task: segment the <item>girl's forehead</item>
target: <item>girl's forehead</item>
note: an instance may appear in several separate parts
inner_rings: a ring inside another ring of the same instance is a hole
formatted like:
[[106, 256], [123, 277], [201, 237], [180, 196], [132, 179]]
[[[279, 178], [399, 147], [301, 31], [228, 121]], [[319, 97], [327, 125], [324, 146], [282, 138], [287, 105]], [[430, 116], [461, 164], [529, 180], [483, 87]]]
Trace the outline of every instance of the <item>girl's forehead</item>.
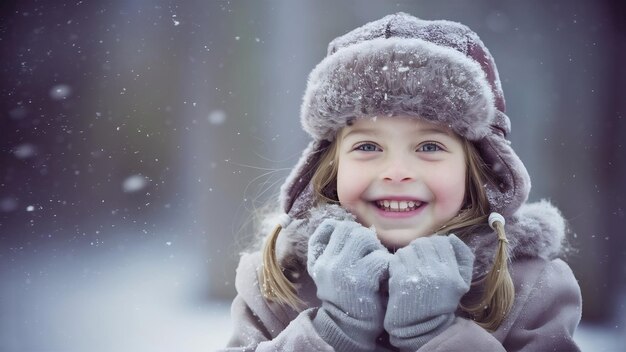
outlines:
[[410, 116], [401, 115], [399, 116], [377, 116], [354, 118], [347, 126], [342, 129], [342, 136], [345, 137], [349, 134], [359, 133], [374, 134], [380, 134], [388, 132], [423, 133], [442, 133], [451, 136], [455, 135], [449, 127], [438, 124]]

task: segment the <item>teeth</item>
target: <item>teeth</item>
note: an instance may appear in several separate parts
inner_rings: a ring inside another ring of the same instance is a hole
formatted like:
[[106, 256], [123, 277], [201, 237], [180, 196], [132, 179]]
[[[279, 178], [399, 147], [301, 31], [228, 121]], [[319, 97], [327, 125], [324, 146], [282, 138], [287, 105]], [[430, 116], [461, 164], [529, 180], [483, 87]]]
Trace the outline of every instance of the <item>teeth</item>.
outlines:
[[386, 211], [403, 212], [414, 210], [423, 204], [421, 202], [411, 201], [406, 201], [384, 200], [376, 201], [377, 206], [382, 209]]

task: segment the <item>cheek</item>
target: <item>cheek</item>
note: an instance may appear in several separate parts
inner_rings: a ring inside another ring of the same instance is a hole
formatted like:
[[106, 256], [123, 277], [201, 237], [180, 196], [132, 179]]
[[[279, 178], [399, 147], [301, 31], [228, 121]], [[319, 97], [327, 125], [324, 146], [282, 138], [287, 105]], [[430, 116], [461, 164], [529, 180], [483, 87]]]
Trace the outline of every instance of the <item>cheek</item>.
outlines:
[[358, 199], [365, 188], [364, 182], [363, 172], [358, 172], [359, 168], [349, 165], [349, 163], [344, 162], [339, 164], [337, 179], [337, 191], [339, 200], [344, 206], [353, 201]]
[[457, 168], [444, 173], [442, 177], [437, 178], [432, 182], [435, 184], [437, 200], [437, 204], [440, 211], [448, 216], [452, 217], [456, 215], [462, 207], [465, 196], [465, 167], [461, 168]]
[[465, 197], [465, 182], [460, 182], [455, 185], [448, 188], [448, 193], [446, 199], [446, 205], [450, 212], [453, 216], [457, 214], [463, 206], [463, 202]]

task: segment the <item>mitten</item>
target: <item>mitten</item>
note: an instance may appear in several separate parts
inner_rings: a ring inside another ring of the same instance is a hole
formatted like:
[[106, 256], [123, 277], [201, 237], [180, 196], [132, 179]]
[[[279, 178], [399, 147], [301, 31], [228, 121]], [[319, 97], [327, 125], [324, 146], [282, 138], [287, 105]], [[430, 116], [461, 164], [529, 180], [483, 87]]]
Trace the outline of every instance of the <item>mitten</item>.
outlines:
[[388, 262], [391, 255], [380, 242], [373, 231], [364, 227], [355, 221], [328, 219], [321, 223], [309, 240], [307, 268], [317, 287], [317, 295], [322, 303], [312, 323], [322, 338], [337, 351], [374, 351], [377, 337], [383, 332], [384, 307], [379, 289], [381, 282], [388, 279]]
[[384, 328], [390, 334], [390, 343], [404, 351], [416, 351], [428, 341], [451, 325], [460, 299], [469, 289], [471, 281], [474, 256], [470, 248], [455, 235], [443, 236], [436, 235], [428, 237], [422, 237], [413, 241], [407, 246], [398, 250], [389, 262], [389, 299], [384, 320]]

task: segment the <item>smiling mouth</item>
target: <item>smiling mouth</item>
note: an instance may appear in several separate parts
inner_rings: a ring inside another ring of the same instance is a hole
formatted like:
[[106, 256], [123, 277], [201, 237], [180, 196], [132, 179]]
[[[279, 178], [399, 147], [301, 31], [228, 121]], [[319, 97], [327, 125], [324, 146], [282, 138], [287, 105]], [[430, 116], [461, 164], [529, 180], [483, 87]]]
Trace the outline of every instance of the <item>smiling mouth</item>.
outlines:
[[391, 212], [409, 212], [417, 209], [426, 203], [422, 202], [416, 201], [407, 201], [385, 200], [379, 200], [373, 202], [378, 208], [384, 211]]

